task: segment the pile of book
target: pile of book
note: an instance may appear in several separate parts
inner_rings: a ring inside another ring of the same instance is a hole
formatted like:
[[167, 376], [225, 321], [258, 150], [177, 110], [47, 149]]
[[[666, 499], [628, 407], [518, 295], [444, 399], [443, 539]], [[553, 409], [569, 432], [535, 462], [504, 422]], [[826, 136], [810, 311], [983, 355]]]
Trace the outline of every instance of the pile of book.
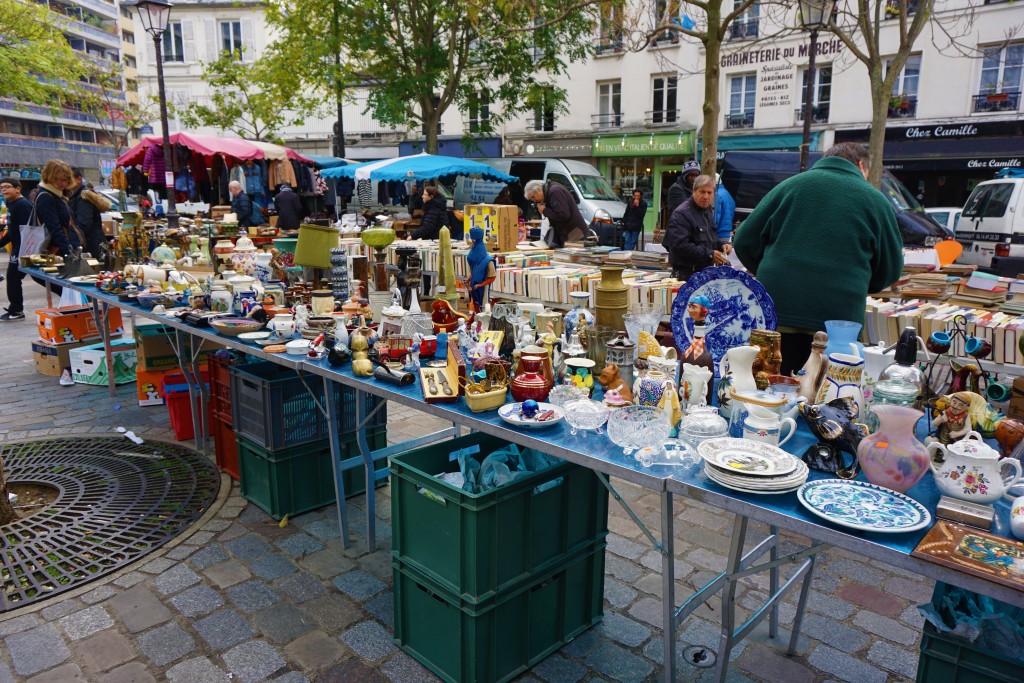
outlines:
[[909, 274], [900, 288], [901, 294], [905, 297], [923, 299], [945, 300], [950, 296], [959, 279], [955, 277], [951, 278], [944, 273], [924, 271]]
[[971, 306], [994, 307], [1002, 303], [1006, 302], [1009, 289], [1009, 279], [975, 271], [966, 281], [959, 284], [949, 301], [953, 303]]

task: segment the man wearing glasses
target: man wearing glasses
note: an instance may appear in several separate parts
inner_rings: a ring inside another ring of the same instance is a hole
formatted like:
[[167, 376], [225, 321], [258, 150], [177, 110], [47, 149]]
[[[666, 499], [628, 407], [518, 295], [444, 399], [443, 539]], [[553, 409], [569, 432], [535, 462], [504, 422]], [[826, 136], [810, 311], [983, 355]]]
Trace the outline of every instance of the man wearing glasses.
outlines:
[[31, 202], [22, 196], [20, 180], [14, 178], [2, 178], [0, 182], [0, 193], [8, 206], [7, 219], [7, 232], [0, 240], [0, 249], [10, 243], [12, 249], [7, 270], [6, 288], [9, 305], [0, 317], [0, 323], [25, 320], [22, 286], [22, 281], [25, 276], [18, 268], [18, 259], [20, 247], [20, 227], [29, 223], [32, 217], [33, 209]]

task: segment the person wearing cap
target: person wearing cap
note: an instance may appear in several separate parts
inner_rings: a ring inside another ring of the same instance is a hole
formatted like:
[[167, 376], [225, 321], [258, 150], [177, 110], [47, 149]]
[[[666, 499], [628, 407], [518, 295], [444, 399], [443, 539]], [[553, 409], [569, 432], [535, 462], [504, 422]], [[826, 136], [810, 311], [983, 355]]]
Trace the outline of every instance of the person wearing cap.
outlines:
[[699, 163], [694, 160], [690, 160], [685, 163], [681, 171], [673, 184], [669, 187], [666, 206], [670, 217], [680, 205], [692, 196], [694, 180], [701, 174], [701, 168]]
[[278, 194], [274, 197], [274, 205], [277, 211], [277, 228], [284, 230], [297, 230], [305, 213], [303, 207], [301, 199], [292, 189], [288, 183], [281, 183]]
[[493, 282], [496, 276], [496, 271], [493, 258], [487, 251], [484, 242], [484, 230], [479, 227], [472, 227], [469, 233], [469, 239], [472, 245], [470, 250], [466, 257], [470, 272], [468, 280], [470, 295], [475, 311], [479, 312], [483, 310], [486, 286]]
[[714, 177], [700, 174], [694, 181], [692, 195], [672, 213], [662, 243], [667, 251], [674, 278], [686, 280], [694, 273], [713, 265], [727, 265], [732, 246], [718, 238], [713, 214], [714, 190]]
[[734, 199], [721, 181], [721, 175], [717, 173], [715, 175], [716, 184], [714, 210], [717, 229], [717, 234], [720, 239], [727, 241], [731, 240], [736, 204]]

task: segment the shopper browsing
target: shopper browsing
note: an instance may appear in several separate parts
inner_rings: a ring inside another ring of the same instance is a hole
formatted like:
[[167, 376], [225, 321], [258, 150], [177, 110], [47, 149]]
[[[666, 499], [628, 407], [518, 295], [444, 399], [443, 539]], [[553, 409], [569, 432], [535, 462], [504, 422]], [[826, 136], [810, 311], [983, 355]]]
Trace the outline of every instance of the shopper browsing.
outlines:
[[0, 316], [0, 322], [20, 321], [25, 319], [22, 283], [25, 276], [19, 269], [20, 233], [20, 226], [29, 224], [33, 210], [31, 202], [22, 196], [20, 179], [14, 178], [0, 179], [0, 191], [7, 205], [8, 230], [0, 242], [0, 248], [11, 245], [11, 253], [6, 272], [6, 294], [9, 302], [4, 314]]

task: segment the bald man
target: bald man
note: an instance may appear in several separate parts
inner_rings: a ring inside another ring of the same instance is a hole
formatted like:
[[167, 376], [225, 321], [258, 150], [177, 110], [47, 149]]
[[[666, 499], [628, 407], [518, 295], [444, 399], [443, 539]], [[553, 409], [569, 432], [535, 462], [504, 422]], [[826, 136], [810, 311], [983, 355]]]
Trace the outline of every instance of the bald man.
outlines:
[[231, 211], [237, 215], [239, 228], [248, 228], [252, 223], [252, 204], [250, 199], [238, 181], [231, 181], [228, 186], [231, 197]]

